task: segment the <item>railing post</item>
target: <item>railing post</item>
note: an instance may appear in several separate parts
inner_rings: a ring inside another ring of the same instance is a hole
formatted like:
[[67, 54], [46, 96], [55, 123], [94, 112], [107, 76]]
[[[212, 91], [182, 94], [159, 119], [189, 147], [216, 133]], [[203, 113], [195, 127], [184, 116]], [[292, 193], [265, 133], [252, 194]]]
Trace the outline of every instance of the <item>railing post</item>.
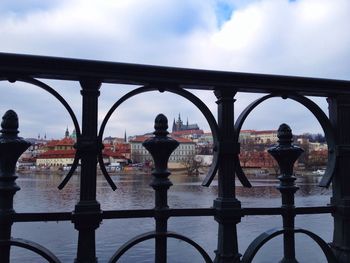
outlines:
[[178, 147], [179, 143], [175, 140], [167, 136], [168, 120], [163, 114], [159, 114], [156, 118], [154, 127], [155, 129], [154, 136], [143, 143], [143, 146], [149, 151], [153, 158], [155, 167], [151, 174], [155, 177], [154, 178], [150, 185], [152, 186], [155, 191], [155, 209], [156, 231], [157, 235], [155, 241], [155, 249], [156, 247], [155, 260], [156, 263], [166, 263], [167, 253], [167, 237], [161, 234], [167, 233], [167, 223], [168, 217], [161, 214], [168, 209], [167, 192], [172, 184], [168, 178], [171, 173], [168, 171], [167, 166], [168, 160], [172, 152]]
[[[16, 163], [21, 154], [30, 146], [30, 143], [17, 136], [18, 132], [18, 119], [17, 115], [14, 111], [10, 110], [5, 113], [2, 119], [1, 127], [0, 146], [0, 240], [10, 240], [11, 236], [11, 229], [13, 221], [12, 217], [15, 212], [13, 208], [13, 198], [15, 194], [20, 188], [16, 183], [17, 176], [15, 176]], [[10, 256], [10, 246], [3, 245], [5, 246], [0, 247], [0, 262], [4, 263], [9, 262]]]
[[218, 198], [214, 202], [213, 206], [217, 211], [215, 218], [219, 225], [218, 228], [218, 243], [214, 263], [231, 263], [240, 262], [240, 256], [238, 249], [237, 229], [236, 225], [240, 222], [241, 218], [240, 213], [235, 214], [231, 211], [242, 207], [240, 201], [236, 199], [235, 192], [235, 168], [234, 157], [239, 151], [239, 144], [235, 143], [234, 138], [234, 98], [236, 91], [226, 89], [216, 88], [215, 93], [217, 98], [218, 110], [219, 142], [219, 151], [220, 159], [218, 171]]
[[350, 163], [350, 96], [344, 96], [346, 95], [328, 98], [330, 120], [334, 128], [336, 135], [337, 142], [336, 149], [337, 158], [336, 169], [332, 182], [333, 196], [331, 199], [331, 204], [335, 206], [337, 210], [333, 213], [334, 221], [333, 241], [331, 245], [338, 261], [342, 263], [350, 262], [350, 176], [349, 178]]
[[282, 206], [285, 210], [282, 215], [283, 219], [283, 227], [285, 231], [283, 240], [284, 242], [284, 256], [280, 263], [296, 263], [298, 262], [295, 257], [295, 241], [294, 228], [295, 214], [294, 197], [295, 193], [299, 188], [295, 184], [296, 179], [293, 173], [293, 167], [295, 162], [304, 151], [299, 147], [292, 145], [293, 138], [291, 128], [285, 124], [281, 124], [278, 130], [278, 145], [275, 146], [268, 149], [268, 152], [275, 158], [279, 165], [281, 174], [278, 178], [280, 181], [280, 185], [276, 188], [282, 193]]
[[95, 230], [98, 228], [101, 221], [101, 211], [99, 202], [96, 199], [96, 192], [97, 156], [99, 148], [97, 137], [97, 132], [98, 102], [99, 90], [101, 83], [98, 81], [93, 79], [91, 80], [84, 80], [80, 81], [82, 98], [82, 133], [81, 138], [78, 138], [77, 145], [77, 150], [81, 157], [80, 195], [80, 199], [76, 206], [75, 206], [74, 217], [75, 228], [79, 231], [77, 255], [75, 262], [80, 263], [93, 263], [97, 262], [95, 244]]

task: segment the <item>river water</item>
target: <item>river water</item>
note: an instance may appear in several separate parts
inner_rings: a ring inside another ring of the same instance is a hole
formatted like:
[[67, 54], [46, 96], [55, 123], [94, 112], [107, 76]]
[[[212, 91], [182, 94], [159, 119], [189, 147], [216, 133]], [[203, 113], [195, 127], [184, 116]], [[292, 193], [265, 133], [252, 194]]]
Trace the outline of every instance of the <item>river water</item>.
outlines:
[[[79, 176], [74, 176], [64, 190], [60, 191], [56, 188], [62, 179], [62, 175], [52, 174], [35, 175], [31, 174], [20, 174], [17, 183], [22, 189], [16, 194], [14, 205], [17, 212], [41, 212], [72, 211], [79, 197]], [[97, 197], [103, 210], [152, 208], [154, 200], [153, 191], [149, 184], [151, 179], [151, 175], [117, 175], [112, 177], [118, 188], [115, 192], [111, 190], [102, 176], [98, 176]], [[43, 245], [52, 251], [63, 262], [73, 262], [76, 255], [77, 233], [70, 222], [14, 223], [12, 237], [29, 239]], [[99, 262], [106, 262], [122, 244], [135, 236], [154, 229], [154, 219], [120, 219], [118, 220], [104, 220], [96, 234], [96, 245]], [[217, 196], [217, 183], [215, 179], [210, 187], [201, 187], [203, 176], [191, 177], [175, 174], [170, 178], [174, 184], [169, 191], [169, 206], [173, 208], [188, 208], [193, 207], [200, 208], [211, 207], [214, 200]], [[212, 217], [187, 217], [169, 219], [169, 230], [185, 235], [199, 243], [213, 258], [217, 240], [217, 224]], [[280, 205], [280, 194], [275, 188], [279, 181], [272, 179], [265, 179], [257, 177], [251, 179], [254, 188], [247, 189], [237, 185], [237, 197], [242, 203], [242, 207], [276, 207]], [[261, 233], [269, 229], [281, 226], [281, 216], [250, 216], [243, 218], [238, 226], [239, 244], [239, 249], [242, 255], [250, 243]], [[331, 190], [317, 187], [317, 178], [308, 178], [299, 178], [297, 182], [300, 189], [296, 195], [296, 206], [312, 206], [329, 204]], [[300, 215], [296, 217], [296, 226], [313, 231], [329, 242], [331, 241], [333, 221], [331, 215]], [[169, 239], [168, 254], [168, 263], [200, 263], [204, 260], [192, 248], [177, 240]], [[297, 234], [296, 239], [297, 259], [301, 262], [308, 262], [321, 263], [326, 261], [321, 251], [310, 238]], [[150, 240], [138, 245], [126, 253], [119, 262], [154, 262], [154, 241]], [[282, 257], [282, 238], [276, 238], [265, 245], [257, 255], [253, 262], [260, 263], [278, 262]], [[12, 248], [11, 253], [12, 262], [47, 262], [36, 255], [21, 248]]]

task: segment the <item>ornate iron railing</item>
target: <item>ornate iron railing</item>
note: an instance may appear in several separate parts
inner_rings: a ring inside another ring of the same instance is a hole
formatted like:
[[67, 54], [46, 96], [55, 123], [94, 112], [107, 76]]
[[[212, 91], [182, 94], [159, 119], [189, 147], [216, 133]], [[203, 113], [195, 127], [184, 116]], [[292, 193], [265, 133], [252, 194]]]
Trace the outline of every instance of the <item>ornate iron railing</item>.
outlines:
[[[63, 188], [69, 180], [80, 160], [81, 164], [80, 199], [73, 212], [39, 213], [16, 213], [13, 208], [13, 197], [19, 189], [15, 182], [15, 164], [21, 153], [30, 145], [17, 136], [18, 120], [15, 112], [9, 110], [3, 117], [0, 146], [0, 262], [9, 262], [9, 253], [11, 246], [19, 246], [33, 251], [51, 262], [61, 262], [55, 255], [42, 246], [30, 241], [11, 237], [11, 226], [17, 222], [60, 221], [72, 221], [79, 234], [76, 262], [97, 262], [95, 250], [95, 231], [104, 219], [135, 218], [155, 218], [157, 228], [153, 232], [142, 234], [129, 241], [111, 256], [110, 262], [116, 262], [128, 250], [144, 240], [155, 239], [155, 262], [166, 262], [167, 238], [179, 239], [194, 247], [203, 256], [203, 262], [251, 262], [258, 250], [269, 240], [279, 235], [283, 235], [284, 245], [284, 257], [281, 262], [296, 262], [294, 233], [302, 233], [312, 238], [321, 248], [329, 262], [350, 263], [350, 180], [348, 174], [350, 159], [350, 82], [346, 81], [212, 71], [174, 68], [48, 57], [8, 54], [0, 53], [0, 80], [13, 82], [17, 81], [30, 83], [47, 91], [60, 101], [71, 117], [77, 134], [76, 153], [74, 164], [58, 188]], [[155, 191], [155, 209], [102, 211], [96, 197], [96, 162], [98, 162], [105, 177], [113, 190], [117, 189], [104, 166], [102, 158], [102, 140], [105, 127], [113, 112], [125, 101], [138, 94], [155, 90], [178, 94], [193, 103], [202, 113], [208, 122], [214, 139], [214, 154], [213, 163], [202, 185], [208, 187], [218, 173], [218, 196], [210, 208], [174, 209], [167, 206], [167, 191], [172, 184], [168, 177], [167, 163], [169, 155], [177, 146], [177, 142], [167, 137], [167, 121], [165, 116], [159, 115], [156, 119], [154, 137], [144, 142], [144, 146], [148, 149], [154, 158], [155, 166], [153, 173], [154, 179], [151, 185]], [[324, 131], [329, 149], [327, 168], [319, 186], [328, 187], [332, 182], [333, 194], [330, 205], [318, 207], [294, 207], [294, 195], [298, 188], [294, 183], [293, 164], [302, 150], [291, 144], [291, 129], [284, 123], [279, 130], [279, 145], [269, 150], [279, 163], [281, 172], [279, 189], [282, 196], [282, 207], [270, 207], [244, 208], [236, 197], [235, 190], [235, 174], [245, 187], [252, 187], [239, 164], [240, 146], [238, 140], [240, 130], [246, 118], [253, 109], [262, 102], [273, 97], [279, 97], [291, 99], [305, 106], [318, 120]], [[211, 259], [202, 247], [188, 237], [168, 231], [167, 222], [169, 218], [182, 216], [207, 216], [215, 218], [218, 225], [218, 242], [215, 259]], [[242, 217], [251, 215], [281, 215], [283, 220], [283, 228], [270, 230], [257, 237], [242, 255], [238, 252], [238, 238], [236, 228]], [[294, 217], [299, 214], [318, 214], [331, 213], [334, 218], [334, 231], [333, 240], [329, 245], [316, 234], [304, 229], [294, 228]], [[98, 132], [98, 104], [99, 90], [102, 83], [132, 84], [141, 86], [121, 97], [112, 107], [105, 117]], [[82, 123], [81, 128], [71, 107], [57, 91], [41, 80], [44, 79], [72, 80], [80, 83], [82, 99]], [[248, 106], [234, 123], [234, 106], [236, 92], [269, 93]], [[189, 91], [192, 89], [212, 90], [217, 98], [217, 121], [203, 101]], [[316, 104], [305, 96], [328, 96], [329, 110], [329, 118]]]

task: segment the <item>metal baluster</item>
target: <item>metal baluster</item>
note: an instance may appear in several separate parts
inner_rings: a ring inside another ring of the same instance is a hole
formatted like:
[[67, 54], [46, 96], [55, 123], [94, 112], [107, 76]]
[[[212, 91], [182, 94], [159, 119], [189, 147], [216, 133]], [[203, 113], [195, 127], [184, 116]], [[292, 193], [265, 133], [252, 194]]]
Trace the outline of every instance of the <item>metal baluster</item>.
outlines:
[[240, 262], [240, 255], [238, 251], [237, 224], [241, 221], [241, 216], [239, 212], [235, 213], [241, 208], [241, 204], [235, 195], [235, 165], [234, 158], [239, 151], [239, 144], [236, 143], [234, 139], [234, 98], [236, 91], [222, 88], [215, 89], [215, 94], [218, 99], [218, 123], [220, 135], [219, 140], [219, 159], [220, 159], [218, 171], [218, 198], [214, 202], [214, 207], [217, 211], [215, 218], [219, 225], [218, 234], [218, 244], [216, 252], [215, 263], [233, 263]]
[[281, 124], [278, 130], [278, 145], [275, 146], [268, 149], [268, 151], [276, 160], [280, 168], [280, 175], [278, 178], [280, 181], [280, 185], [276, 188], [282, 193], [282, 206], [285, 210], [282, 216], [283, 218], [283, 227], [285, 231], [283, 240], [284, 242], [284, 258], [279, 262], [284, 263], [296, 263], [298, 262], [295, 257], [295, 236], [293, 231], [294, 229], [295, 214], [294, 197], [295, 192], [299, 189], [295, 184], [296, 179], [293, 173], [293, 167], [295, 162], [304, 151], [299, 147], [292, 145], [293, 138], [291, 128], [286, 124]]
[[155, 245], [156, 250], [155, 257], [155, 263], [165, 263], [167, 255], [167, 237], [161, 234], [167, 232], [167, 223], [168, 217], [162, 213], [168, 209], [167, 192], [172, 184], [168, 177], [171, 173], [167, 169], [168, 160], [172, 152], [178, 147], [179, 143], [175, 140], [167, 136], [168, 121], [165, 115], [159, 114], [156, 118], [154, 127], [155, 129], [154, 136], [143, 143], [143, 146], [149, 151], [153, 158], [155, 167], [152, 173], [154, 177], [150, 185], [152, 186], [155, 191], [155, 209], [156, 233], [160, 235], [156, 236]]
[[77, 257], [75, 261], [80, 263], [93, 263], [97, 262], [95, 244], [95, 230], [98, 228], [101, 221], [101, 214], [100, 205], [96, 198], [96, 170], [98, 149], [97, 130], [98, 97], [100, 93], [99, 90], [101, 83], [98, 81], [93, 79], [80, 81], [82, 88], [81, 92], [82, 96], [82, 134], [81, 138], [78, 138], [77, 147], [81, 155], [80, 197], [80, 199], [75, 208], [74, 217], [75, 228], [79, 231]]
[[[12, 110], [8, 110], [2, 118], [1, 128], [2, 127], [0, 139], [0, 240], [10, 240], [11, 236], [12, 217], [15, 212], [13, 208], [13, 199], [16, 192], [20, 190], [20, 188], [15, 181], [17, 178], [15, 174], [16, 163], [21, 154], [31, 145], [30, 143], [17, 136], [18, 132], [18, 119], [17, 114]], [[10, 252], [10, 246], [5, 245], [0, 248], [0, 262], [4, 263], [9, 262]]]
[[336, 165], [336, 172], [333, 178], [332, 185], [333, 195], [331, 199], [331, 204], [337, 207], [333, 215], [334, 219], [333, 242], [330, 244], [333, 250], [339, 263], [346, 263], [350, 262], [350, 179], [349, 175], [350, 161], [350, 127], [349, 123], [350, 111], [350, 96], [346, 95], [342, 95], [340, 96], [335, 96], [328, 99], [330, 120], [336, 133], [337, 142], [336, 149], [337, 160]]

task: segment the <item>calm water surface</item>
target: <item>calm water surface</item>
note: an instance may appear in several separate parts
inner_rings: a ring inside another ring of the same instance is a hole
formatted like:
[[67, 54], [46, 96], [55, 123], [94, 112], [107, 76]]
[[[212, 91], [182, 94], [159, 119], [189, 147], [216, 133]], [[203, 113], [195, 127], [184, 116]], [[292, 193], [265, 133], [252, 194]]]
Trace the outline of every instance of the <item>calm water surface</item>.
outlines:
[[[41, 212], [72, 211], [79, 197], [78, 187], [80, 182], [78, 176], [74, 176], [64, 190], [60, 191], [56, 188], [63, 176], [53, 174], [45, 175], [24, 175], [20, 174], [17, 182], [21, 189], [15, 196], [15, 208], [17, 212]], [[151, 175], [121, 175], [112, 177], [119, 188], [114, 192], [109, 188], [103, 177], [98, 177], [97, 197], [103, 210], [153, 208], [153, 191], [149, 186]], [[70, 222], [50, 222], [46, 223], [14, 223], [12, 236], [29, 239], [45, 246], [57, 255], [62, 262], [73, 262], [76, 255], [77, 233]], [[99, 262], [106, 262], [122, 244], [135, 236], [154, 229], [154, 219], [121, 219], [119, 220], [105, 220], [96, 233], [96, 245]], [[210, 188], [200, 186], [203, 177], [190, 177], [183, 175], [172, 175], [171, 179], [174, 184], [169, 191], [169, 204], [171, 208], [202, 207], [211, 207], [214, 200], [217, 196], [217, 184], [216, 180]], [[217, 237], [217, 223], [210, 217], [187, 217], [169, 219], [169, 230], [188, 236], [200, 244], [214, 259]], [[278, 180], [253, 178], [252, 182], [254, 187], [249, 189], [237, 186], [237, 197], [242, 203], [242, 207], [275, 207], [280, 205], [280, 194], [275, 188]], [[281, 226], [281, 218], [277, 216], [250, 216], [244, 218], [238, 226], [239, 244], [239, 249], [242, 254], [251, 242], [261, 233], [269, 229]], [[317, 188], [317, 179], [298, 179], [299, 190], [296, 197], [296, 206], [325, 205], [329, 203], [331, 190]], [[296, 226], [314, 231], [328, 242], [332, 239], [332, 217], [328, 215], [307, 215], [296, 217]], [[182, 242], [169, 238], [168, 257], [168, 263], [199, 263], [204, 262], [196, 251]], [[320, 250], [310, 239], [299, 234], [296, 239], [297, 255], [299, 262], [326, 262]], [[124, 255], [120, 262], [154, 262], [154, 241], [147, 241], [136, 246]], [[278, 262], [282, 256], [282, 241], [280, 237], [271, 241], [258, 253], [254, 262], [259, 263], [265, 263]], [[46, 262], [32, 253], [20, 248], [12, 248], [12, 262]]]

